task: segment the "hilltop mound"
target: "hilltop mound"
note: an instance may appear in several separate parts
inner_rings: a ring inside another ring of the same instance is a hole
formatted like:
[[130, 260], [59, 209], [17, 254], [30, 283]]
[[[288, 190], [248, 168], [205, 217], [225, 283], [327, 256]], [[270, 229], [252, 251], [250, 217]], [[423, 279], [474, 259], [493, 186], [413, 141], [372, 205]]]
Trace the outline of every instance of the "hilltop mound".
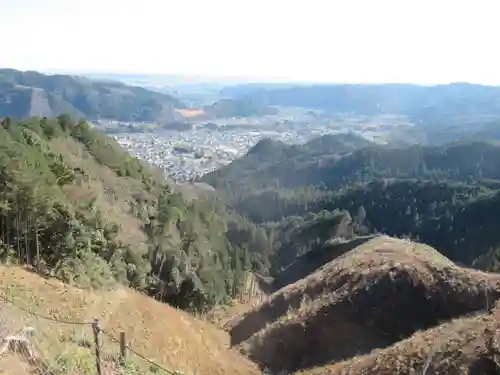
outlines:
[[[260, 372], [251, 362], [229, 350], [229, 339], [228, 335], [186, 313], [163, 304], [129, 289], [120, 287], [112, 291], [97, 293], [74, 288], [54, 279], [45, 279], [18, 267], [9, 267], [1, 266], [0, 271], [0, 296], [13, 301], [15, 305], [2, 303], [0, 318], [2, 328], [9, 327], [8, 333], [28, 325], [35, 328], [34, 340], [42, 357], [55, 374], [82, 373], [95, 373], [93, 347], [86, 348], [84, 343], [93, 343], [92, 330], [90, 326], [84, 325], [62, 324], [42, 319], [22, 311], [18, 307], [58, 320], [82, 322], [91, 322], [94, 318], [98, 318], [102, 329], [118, 339], [121, 330], [125, 332], [130, 345], [134, 350], [170, 370], [186, 374], [228, 374], [252, 375]], [[119, 346], [102, 334], [103, 366], [107, 368], [111, 358], [119, 353]], [[153, 373], [148, 363], [129, 352], [128, 357], [131, 373]], [[15, 375], [24, 374], [28, 372], [11, 372]], [[2, 367], [7, 359], [2, 357]], [[26, 363], [17, 367], [26, 368]]]
[[242, 351], [263, 367], [275, 371], [291, 371], [346, 359], [370, 351], [375, 348], [385, 347], [406, 337], [418, 330], [437, 325], [442, 321], [484, 308], [486, 292], [493, 301], [500, 295], [500, 275], [489, 274], [459, 267], [433, 249], [427, 246], [384, 236], [379, 236], [338, 257], [307, 277], [285, 287], [271, 295], [267, 301], [231, 323], [230, 330], [232, 345], [238, 345]]
[[[500, 309], [496, 305], [491, 314], [481, 314], [476, 316], [457, 319], [428, 330], [419, 332], [410, 337], [382, 350], [375, 350], [370, 354], [355, 357], [347, 361], [298, 372], [296, 375], [325, 375], [329, 374], [358, 375], [368, 374], [373, 375], [418, 374], [436, 374], [445, 375], [468, 374], [472, 375], [491, 374], [497, 374], [499, 370], [498, 365], [494, 361], [499, 349], [499, 338], [497, 333], [500, 328]], [[493, 336], [492, 342], [488, 339]]]
[[31, 71], [23, 72], [11, 69], [0, 69], [0, 113], [0, 117], [12, 117], [18, 119], [34, 116], [40, 116], [51, 117], [66, 113], [78, 118], [97, 119], [101, 118], [125, 121], [145, 121], [161, 123], [167, 123], [183, 118], [182, 114], [176, 111], [176, 107], [182, 107], [181, 103], [171, 96], [133, 86], [128, 86], [122, 83], [109, 81], [94, 81], [81, 77], [65, 75], [46, 75]]
[[378, 236], [376, 235], [368, 235], [366, 236], [359, 236], [351, 240], [327, 241], [323, 245], [305, 253], [294, 260], [291, 264], [276, 275], [272, 282], [272, 288], [276, 291], [286, 286], [296, 282], [306, 277], [337, 257], [351, 250]]

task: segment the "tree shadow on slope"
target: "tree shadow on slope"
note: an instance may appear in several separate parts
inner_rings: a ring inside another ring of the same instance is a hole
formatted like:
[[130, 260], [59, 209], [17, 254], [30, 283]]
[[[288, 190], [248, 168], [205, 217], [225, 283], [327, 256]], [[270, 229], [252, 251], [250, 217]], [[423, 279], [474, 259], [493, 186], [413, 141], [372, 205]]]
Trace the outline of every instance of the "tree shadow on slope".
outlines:
[[483, 358], [479, 358], [472, 362], [468, 369], [468, 375], [500, 375], [500, 369], [494, 360], [490, 358], [486, 357], [481, 357]]

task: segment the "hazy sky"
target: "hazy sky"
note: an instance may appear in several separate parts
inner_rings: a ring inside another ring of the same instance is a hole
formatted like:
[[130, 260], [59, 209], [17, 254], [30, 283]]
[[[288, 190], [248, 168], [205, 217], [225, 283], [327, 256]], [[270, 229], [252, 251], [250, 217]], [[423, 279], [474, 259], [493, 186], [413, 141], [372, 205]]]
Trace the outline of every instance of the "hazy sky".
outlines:
[[233, 75], [259, 77], [275, 76], [300, 80], [365, 82], [398, 81], [426, 83], [460, 81], [500, 84], [500, 1], [496, 0], [253, 0], [0, 0], [0, 66], [20, 69], [149, 73], [182, 73], [208, 75]]

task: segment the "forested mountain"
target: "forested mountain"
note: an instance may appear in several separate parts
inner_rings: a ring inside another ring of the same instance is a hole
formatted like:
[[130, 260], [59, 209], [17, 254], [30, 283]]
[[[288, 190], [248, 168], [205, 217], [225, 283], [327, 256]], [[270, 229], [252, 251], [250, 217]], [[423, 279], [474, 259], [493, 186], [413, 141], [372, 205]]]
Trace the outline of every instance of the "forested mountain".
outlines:
[[[484, 179], [500, 179], [500, 166], [497, 160], [500, 155], [500, 146], [496, 143], [474, 141], [468, 142], [460, 142], [434, 147], [429, 147], [417, 145], [406, 148], [379, 146], [366, 147], [370, 143], [364, 140], [353, 143], [348, 143], [349, 147], [340, 146], [330, 149], [323, 147], [311, 147], [312, 151], [306, 151], [300, 146], [284, 146], [274, 147], [275, 151], [263, 153], [255, 151], [261, 149], [262, 145], [258, 144], [244, 157], [204, 177], [204, 180], [231, 196], [245, 195], [247, 191], [255, 192], [262, 189], [276, 188], [294, 188], [310, 186], [323, 186], [329, 189], [336, 189], [353, 184], [369, 182], [377, 178], [404, 178], [449, 179], [462, 181]], [[331, 141], [339, 136], [329, 136]], [[319, 143], [317, 139], [308, 144]]]
[[[238, 212], [267, 227], [273, 242], [273, 272], [290, 264], [293, 259], [311, 250], [321, 248], [326, 240], [337, 237], [349, 238], [356, 235], [380, 232], [399, 237], [406, 236], [431, 245], [453, 260], [492, 270], [499, 270], [500, 242], [497, 217], [500, 213], [500, 144], [488, 142], [458, 142], [437, 147], [413, 146], [406, 148], [395, 148], [384, 146], [370, 146], [342, 153], [319, 152], [315, 156], [304, 152], [302, 146], [273, 145], [268, 141], [258, 145], [241, 159], [207, 176], [205, 180], [219, 190]], [[328, 217], [336, 212], [341, 213], [345, 223], [339, 231], [337, 225], [328, 224], [326, 232], [321, 233], [310, 229], [310, 220], [328, 223]], [[255, 155], [273, 155], [259, 158]]]
[[187, 198], [165, 183], [163, 177], [122, 150], [115, 141], [93, 129], [84, 121], [74, 122], [66, 115], [55, 119], [35, 118], [17, 123], [6, 117], [0, 124], [0, 254], [3, 261], [17, 262], [31, 266], [39, 273], [53, 275], [65, 281], [83, 287], [106, 288], [118, 283], [128, 285], [181, 308], [201, 309], [226, 300], [237, 293], [245, 270], [266, 267], [267, 237], [265, 231], [226, 207], [217, 199], [201, 196]]
[[311, 184], [315, 184], [314, 177], [310, 175], [311, 171], [315, 171], [335, 162], [342, 155], [358, 149], [375, 145], [369, 141], [357, 135], [348, 133], [348, 134], [325, 135], [310, 141], [302, 145], [288, 145], [282, 142], [269, 139], [264, 139], [260, 141], [243, 157], [234, 161], [230, 164], [204, 176], [203, 180], [226, 194], [231, 196], [242, 194], [246, 191], [254, 191], [259, 189], [298, 186], [307, 186]]
[[100, 118], [127, 121], [147, 121], [165, 124], [182, 118], [175, 109], [183, 106], [175, 97], [122, 83], [107, 81], [93, 81], [86, 78], [66, 75], [46, 75], [31, 71], [23, 72], [11, 69], [0, 69], [0, 117], [7, 117], [22, 119], [32, 116], [42, 116], [51, 117], [65, 113], [77, 118], [96, 119]]

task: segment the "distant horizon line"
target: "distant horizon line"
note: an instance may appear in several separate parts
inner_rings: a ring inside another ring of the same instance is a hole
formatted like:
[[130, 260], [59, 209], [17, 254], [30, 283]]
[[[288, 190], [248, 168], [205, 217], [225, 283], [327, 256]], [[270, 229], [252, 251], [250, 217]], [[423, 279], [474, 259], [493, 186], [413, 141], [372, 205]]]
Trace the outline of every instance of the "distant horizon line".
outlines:
[[261, 77], [263, 76], [227, 75], [215, 75], [179, 72], [165, 73], [154, 73], [127, 71], [110, 71], [94, 69], [83, 70], [79, 69], [29, 69], [0, 67], [0, 69], [11, 69], [23, 72], [33, 71], [48, 75], [96, 76], [102, 76], [106, 77], [121, 76], [156, 77], [168, 77], [180, 79], [188, 79], [194, 83], [209, 83], [260, 84], [264, 84], [268, 83], [275, 84], [320, 85], [381, 85], [385, 84], [402, 85], [431, 86], [458, 84], [466, 84], [488, 86], [500, 86], [500, 84], [467, 81], [465, 80], [447, 81], [427, 83], [411, 81], [392, 81], [388, 80], [372, 81], [351, 81], [315, 80], [275, 76]]

